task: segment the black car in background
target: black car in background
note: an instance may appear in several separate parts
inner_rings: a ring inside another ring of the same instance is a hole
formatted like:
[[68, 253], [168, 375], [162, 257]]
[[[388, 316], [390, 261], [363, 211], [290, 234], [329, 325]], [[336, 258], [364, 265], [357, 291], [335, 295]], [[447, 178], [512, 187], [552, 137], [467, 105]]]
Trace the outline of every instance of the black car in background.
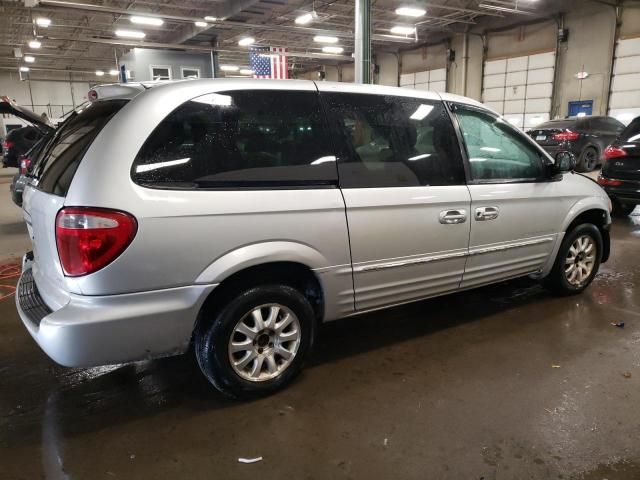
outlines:
[[576, 170], [580, 172], [590, 172], [602, 163], [604, 150], [610, 144], [621, 134], [626, 126], [614, 118], [603, 116], [583, 116], [549, 121], [539, 125], [527, 133], [554, 158], [558, 152], [568, 150], [577, 157]]
[[11, 193], [13, 202], [20, 207], [22, 206], [22, 195], [30, 173], [33, 167], [39, 160], [45, 151], [46, 147], [53, 136], [53, 133], [49, 133], [41, 138], [29, 151], [20, 157], [20, 161], [19, 170], [14, 177], [10, 186]]
[[603, 187], [612, 200], [616, 212], [625, 216], [631, 213], [640, 202], [640, 117], [636, 117], [614, 142], [604, 150], [605, 163], [597, 182]]
[[8, 133], [3, 142], [3, 167], [19, 167], [20, 157], [28, 151], [45, 135], [53, 131], [53, 127], [48, 120], [27, 109], [19, 106], [13, 102], [7, 97], [0, 97], [0, 114], [7, 114], [16, 116], [30, 123], [31, 125], [13, 130]]

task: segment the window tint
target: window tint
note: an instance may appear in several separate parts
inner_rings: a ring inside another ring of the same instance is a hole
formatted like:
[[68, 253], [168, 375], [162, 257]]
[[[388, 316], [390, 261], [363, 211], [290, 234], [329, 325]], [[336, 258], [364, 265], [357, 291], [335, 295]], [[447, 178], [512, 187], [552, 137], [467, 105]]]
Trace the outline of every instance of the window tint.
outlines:
[[339, 169], [341, 186], [354, 188], [375, 187], [428, 186], [463, 184], [465, 180], [460, 150], [450, 118], [442, 103], [427, 100], [402, 97], [362, 94], [322, 93], [336, 123], [341, 144]]
[[524, 135], [502, 119], [478, 110], [457, 106], [455, 110], [463, 136], [468, 154], [472, 180], [488, 181], [537, 179], [543, 177], [543, 164], [542, 155], [529, 142]]
[[39, 177], [38, 188], [46, 192], [64, 196], [66, 193], [77, 168], [85, 152], [95, 138], [112, 116], [126, 104], [128, 100], [111, 100], [89, 104], [79, 113], [70, 118], [58, 129], [35, 169], [34, 176]]
[[266, 187], [334, 184], [338, 181], [335, 161], [319, 106], [318, 96], [315, 92], [258, 91], [236, 91], [205, 95], [184, 103], [163, 120], [146, 141], [135, 160], [132, 171], [134, 182], [148, 186], [185, 188]]

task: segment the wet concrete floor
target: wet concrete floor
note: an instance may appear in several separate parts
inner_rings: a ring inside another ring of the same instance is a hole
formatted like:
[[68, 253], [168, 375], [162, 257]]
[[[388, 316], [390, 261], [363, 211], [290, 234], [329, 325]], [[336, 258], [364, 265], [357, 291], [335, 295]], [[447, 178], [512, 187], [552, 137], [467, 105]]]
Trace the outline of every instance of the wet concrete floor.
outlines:
[[[71, 370], [56, 366], [41, 352], [20, 323], [11, 297], [0, 301], [0, 479], [347, 479], [640, 479], [640, 208], [632, 218], [616, 219], [613, 229], [613, 257], [583, 296], [556, 299], [530, 280], [519, 280], [333, 323], [322, 328], [310, 365], [290, 388], [274, 396], [245, 404], [224, 400], [203, 380], [191, 358], [186, 356], [126, 366]], [[1, 219], [19, 218], [19, 209], [9, 205], [5, 184], [0, 183]], [[11, 263], [5, 243], [25, 234], [15, 225], [14, 233], [0, 236], [0, 250]], [[264, 458], [256, 464], [239, 464], [238, 457]], [[0, 276], [0, 284], [15, 284], [15, 279]], [[624, 329], [610, 323], [625, 322]]]

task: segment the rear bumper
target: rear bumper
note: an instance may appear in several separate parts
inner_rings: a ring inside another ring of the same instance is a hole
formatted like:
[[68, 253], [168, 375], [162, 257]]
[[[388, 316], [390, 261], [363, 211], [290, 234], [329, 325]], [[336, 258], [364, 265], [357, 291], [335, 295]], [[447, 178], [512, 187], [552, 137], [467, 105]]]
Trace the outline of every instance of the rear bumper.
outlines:
[[129, 362], [183, 353], [188, 349], [193, 329], [202, 304], [216, 285], [198, 285], [146, 292], [107, 296], [93, 296], [71, 295], [68, 304], [53, 312], [42, 301], [30, 271], [30, 262], [26, 261], [24, 271], [20, 279], [16, 293], [16, 305], [20, 318], [31, 335], [45, 353], [57, 363], [71, 367], [86, 367]]
[[633, 204], [640, 204], [640, 182], [635, 182], [625, 181], [623, 185], [614, 187], [610, 186], [603, 186], [605, 191], [611, 199], [624, 203]]

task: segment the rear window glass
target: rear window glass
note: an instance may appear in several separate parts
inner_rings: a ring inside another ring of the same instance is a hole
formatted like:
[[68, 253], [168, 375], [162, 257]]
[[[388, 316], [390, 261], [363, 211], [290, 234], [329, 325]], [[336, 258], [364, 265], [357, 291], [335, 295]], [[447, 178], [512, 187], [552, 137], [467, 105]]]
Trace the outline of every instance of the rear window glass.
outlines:
[[568, 120], [551, 121], [543, 123], [535, 127], [535, 130], [546, 129], [558, 129], [575, 128], [577, 123], [575, 119], [566, 119]]
[[337, 180], [337, 168], [316, 92], [271, 91], [257, 90], [225, 92], [204, 95], [182, 104], [162, 121], [143, 145], [132, 166], [132, 177], [136, 183], [157, 188], [196, 188], [275, 187], [336, 184]]
[[128, 100], [111, 100], [89, 104], [77, 114], [70, 118], [60, 126], [51, 142], [47, 146], [42, 158], [38, 163], [33, 173], [38, 180], [38, 188], [46, 192], [61, 196], [65, 196], [77, 168], [85, 152], [95, 138], [112, 116], [126, 104]]

